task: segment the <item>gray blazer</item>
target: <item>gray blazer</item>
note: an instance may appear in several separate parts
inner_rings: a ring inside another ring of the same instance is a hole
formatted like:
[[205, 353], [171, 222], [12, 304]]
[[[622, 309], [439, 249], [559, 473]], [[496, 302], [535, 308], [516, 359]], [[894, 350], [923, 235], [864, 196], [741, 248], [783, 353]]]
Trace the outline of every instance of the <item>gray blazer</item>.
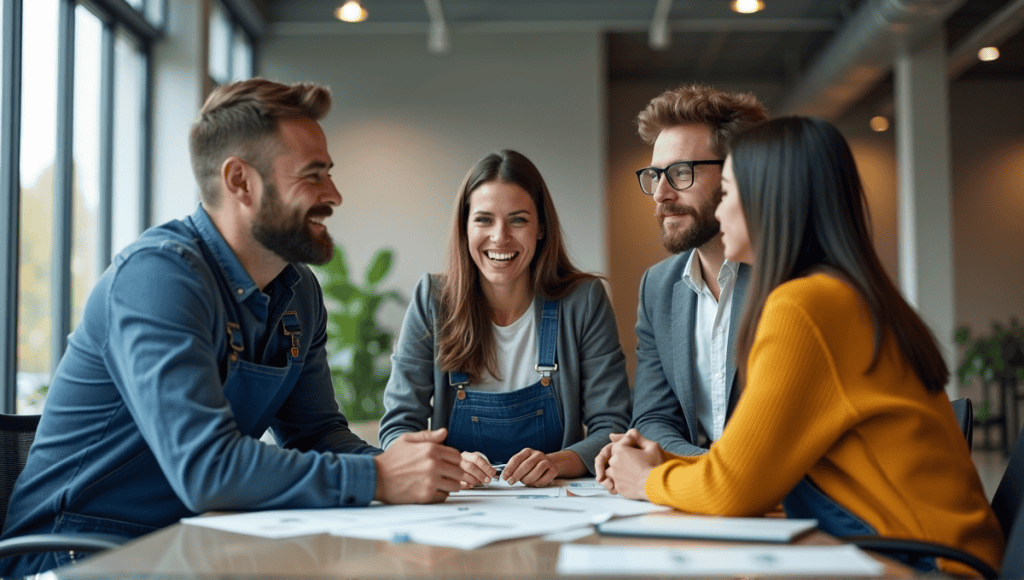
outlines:
[[[636, 378], [634, 385], [633, 417], [631, 426], [638, 429], [644, 437], [656, 441], [666, 450], [679, 455], [697, 455], [706, 452], [707, 441], [700, 441], [694, 391], [696, 384], [695, 352], [693, 342], [697, 296], [681, 277], [692, 250], [663, 260], [646, 271], [640, 285], [636, 332], [638, 338]], [[734, 409], [741, 390], [736, 384], [735, 342], [749, 279], [749, 266], [740, 263], [732, 300], [727, 361], [728, 408], [727, 419]]]
[[[624, 432], [629, 422], [631, 401], [625, 364], [612, 308], [601, 281], [593, 280], [580, 283], [575, 290], [561, 300], [558, 313], [557, 370], [551, 376], [564, 426], [563, 447], [578, 454], [592, 474], [596, 455], [609, 440], [608, 434]], [[403, 433], [428, 429], [437, 429], [448, 425], [454, 401], [455, 388], [449, 385], [448, 373], [435, 366], [439, 278], [424, 274], [418, 282], [393, 354], [391, 375], [384, 393], [385, 412], [381, 421], [379, 434], [382, 447], [387, 448]], [[535, 310], [539, 329], [542, 309], [538, 306]], [[542, 305], [542, 297], [535, 298], [535, 306]]]

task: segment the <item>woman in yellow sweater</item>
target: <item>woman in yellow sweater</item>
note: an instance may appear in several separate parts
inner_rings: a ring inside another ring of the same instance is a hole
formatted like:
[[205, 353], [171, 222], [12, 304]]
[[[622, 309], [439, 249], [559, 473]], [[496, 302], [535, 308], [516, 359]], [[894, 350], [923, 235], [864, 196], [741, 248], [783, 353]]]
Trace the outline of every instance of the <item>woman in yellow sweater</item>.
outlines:
[[[872, 247], [862, 187], [850, 149], [838, 130], [822, 120], [795, 117], [770, 120], [735, 137], [723, 169], [723, 199], [717, 211], [727, 259], [754, 265], [737, 346], [738, 367], [745, 378], [745, 390], [721, 438], [701, 457], [675, 457], [633, 430], [613, 438], [596, 459], [597, 478], [613, 492], [695, 513], [729, 516], [760, 516], [782, 503], [789, 517], [817, 518], [821, 529], [836, 536], [872, 534], [936, 542], [963, 549], [998, 569], [1004, 548], [1003, 534], [986, 498], [944, 389], [949, 373], [931, 332], [890, 281]], [[942, 562], [944, 570], [970, 573], [970, 569]]]

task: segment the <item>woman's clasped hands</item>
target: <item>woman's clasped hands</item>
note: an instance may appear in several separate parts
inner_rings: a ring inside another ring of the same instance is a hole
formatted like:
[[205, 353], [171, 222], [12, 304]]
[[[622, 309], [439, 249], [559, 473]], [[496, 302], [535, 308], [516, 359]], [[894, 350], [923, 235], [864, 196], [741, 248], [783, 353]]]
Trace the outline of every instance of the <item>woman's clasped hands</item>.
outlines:
[[605, 446], [595, 459], [595, 477], [609, 492], [617, 494], [629, 499], [641, 499], [646, 500], [645, 483], [650, 472], [657, 466], [664, 462], [667, 458], [659, 444], [642, 436], [636, 429], [631, 429], [623, 434], [614, 433], [610, 435], [611, 442]]
[[[501, 478], [511, 484], [521, 482], [525, 485], [533, 487], [542, 487], [547, 485], [558, 476], [559, 471], [551, 456], [530, 448], [524, 448], [510, 458], [501, 473]], [[464, 472], [463, 489], [467, 489], [489, 483], [492, 479], [498, 475], [497, 470], [481, 452], [462, 452], [462, 459], [461, 466]]]

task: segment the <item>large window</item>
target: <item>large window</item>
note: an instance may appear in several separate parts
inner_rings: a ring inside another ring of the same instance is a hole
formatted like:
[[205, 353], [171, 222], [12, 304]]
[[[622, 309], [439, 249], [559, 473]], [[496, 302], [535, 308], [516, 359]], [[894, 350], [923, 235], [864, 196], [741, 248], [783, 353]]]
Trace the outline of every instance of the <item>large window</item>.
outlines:
[[254, 73], [254, 43], [250, 34], [243, 25], [242, 21], [231, 8], [232, 4], [226, 3], [221, 0], [211, 0], [208, 23], [207, 93], [217, 86], [228, 82], [250, 78]]
[[148, 56], [165, 11], [165, 0], [2, 0], [3, 129], [1, 142], [3, 211], [6, 230], [0, 236], [0, 266], [9, 283], [0, 286], [6, 330], [0, 343], [4, 387], [3, 412], [28, 413], [41, 411], [52, 372], [65, 348], [67, 334], [79, 322], [88, 294], [115, 254], [147, 227], [149, 101]]

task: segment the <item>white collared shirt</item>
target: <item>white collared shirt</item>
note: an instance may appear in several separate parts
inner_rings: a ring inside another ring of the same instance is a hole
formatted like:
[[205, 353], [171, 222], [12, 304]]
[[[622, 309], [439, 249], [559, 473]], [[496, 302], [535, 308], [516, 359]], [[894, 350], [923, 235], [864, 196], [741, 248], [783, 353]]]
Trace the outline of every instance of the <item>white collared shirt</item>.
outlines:
[[695, 405], [700, 429], [712, 442], [720, 438], [724, 427], [728, 405], [727, 371], [729, 334], [733, 292], [737, 275], [738, 264], [725, 260], [717, 276], [720, 293], [717, 301], [704, 282], [696, 251], [693, 251], [684, 269], [683, 280], [698, 296], [695, 316], [694, 337], [697, 386], [694, 390], [696, 395]]

